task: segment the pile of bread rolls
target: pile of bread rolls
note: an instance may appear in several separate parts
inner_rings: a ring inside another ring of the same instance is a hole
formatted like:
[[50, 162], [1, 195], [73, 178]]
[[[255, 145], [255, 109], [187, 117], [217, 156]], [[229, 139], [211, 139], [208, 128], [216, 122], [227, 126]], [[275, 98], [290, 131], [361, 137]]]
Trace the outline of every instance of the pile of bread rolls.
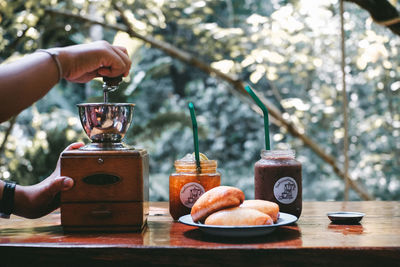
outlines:
[[270, 225], [277, 222], [279, 215], [279, 206], [275, 203], [269, 201], [259, 200], [245, 200], [245, 195], [240, 189], [228, 186], [218, 186], [204, 193], [194, 204], [191, 211], [191, 216], [194, 222], [198, 222], [210, 225], [237, 226], [254, 225]]

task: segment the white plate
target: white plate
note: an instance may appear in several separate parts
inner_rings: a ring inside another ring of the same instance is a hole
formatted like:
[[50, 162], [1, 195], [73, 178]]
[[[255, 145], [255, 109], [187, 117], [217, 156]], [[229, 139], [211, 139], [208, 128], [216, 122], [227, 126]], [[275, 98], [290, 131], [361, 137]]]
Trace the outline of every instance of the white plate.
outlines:
[[293, 215], [281, 212], [280, 211], [280, 216], [276, 224], [270, 225], [243, 226], [227, 226], [207, 225], [200, 223], [194, 223], [190, 214], [183, 216], [179, 218], [179, 222], [187, 225], [199, 227], [199, 229], [206, 233], [219, 236], [234, 237], [247, 237], [263, 235], [268, 234], [274, 231], [277, 227], [287, 225], [296, 222], [298, 218]]

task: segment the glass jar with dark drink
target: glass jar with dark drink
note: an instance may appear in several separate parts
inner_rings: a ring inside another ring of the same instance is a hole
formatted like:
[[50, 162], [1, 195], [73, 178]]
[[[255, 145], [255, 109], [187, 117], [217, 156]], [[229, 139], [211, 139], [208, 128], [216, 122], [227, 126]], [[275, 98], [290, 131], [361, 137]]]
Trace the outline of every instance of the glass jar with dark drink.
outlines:
[[194, 155], [188, 154], [184, 158], [175, 161], [174, 167], [175, 165], [176, 172], [171, 174], [169, 178], [169, 207], [170, 213], [174, 220], [180, 219], [179, 217], [190, 213], [192, 207], [198, 198], [205, 192], [215, 187], [220, 185], [221, 177], [220, 173], [217, 172], [217, 160], [210, 160], [203, 154], [201, 154], [200, 167], [201, 167], [198, 172]]
[[261, 158], [255, 165], [255, 199], [259, 199], [271, 201], [278, 204], [281, 212], [288, 213], [300, 217], [302, 209], [302, 166], [300, 162], [295, 159], [295, 150], [263, 150], [261, 153]]

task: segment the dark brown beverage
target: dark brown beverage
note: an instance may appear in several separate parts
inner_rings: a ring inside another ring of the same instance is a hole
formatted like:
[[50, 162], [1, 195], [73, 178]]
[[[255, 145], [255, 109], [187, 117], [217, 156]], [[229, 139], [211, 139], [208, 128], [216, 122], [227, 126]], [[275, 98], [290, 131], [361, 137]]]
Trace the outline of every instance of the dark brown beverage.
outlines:
[[255, 199], [260, 199], [274, 202], [278, 204], [281, 212], [292, 214], [299, 218], [302, 210], [302, 178], [301, 174], [302, 164], [295, 159], [295, 152], [292, 150], [263, 150], [261, 154], [261, 158], [255, 165]]

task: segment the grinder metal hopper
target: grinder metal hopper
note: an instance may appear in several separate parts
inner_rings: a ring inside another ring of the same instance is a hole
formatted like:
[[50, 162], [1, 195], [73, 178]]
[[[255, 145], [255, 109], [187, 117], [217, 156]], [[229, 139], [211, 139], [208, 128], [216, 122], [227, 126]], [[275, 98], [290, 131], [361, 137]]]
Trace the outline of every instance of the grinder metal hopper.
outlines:
[[78, 104], [80, 118], [84, 131], [91, 140], [93, 142], [81, 148], [83, 150], [121, 150], [134, 149], [121, 142], [125, 135], [132, 121], [133, 115], [134, 104], [126, 103], [108, 103], [108, 93], [117, 90], [119, 84], [122, 80], [121, 76], [112, 78], [104, 77], [103, 92], [104, 103], [88, 103]]
[[146, 223], [148, 212], [148, 199], [149, 195], [148, 176], [148, 155], [145, 149], [136, 149], [121, 142], [132, 121], [134, 104], [126, 103], [108, 103], [108, 93], [117, 89], [121, 77], [111, 79], [104, 78], [103, 92], [104, 96], [104, 103], [90, 103], [78, 104], [80, 118], [84, 130], [92, 142], [77, 150], [65, 151], [61, 156], [61, 175], [71, 177], [74, 181], [74, 188], [61, 194], [61, 223], [65, 231], [134, 231], [141, 230]]

